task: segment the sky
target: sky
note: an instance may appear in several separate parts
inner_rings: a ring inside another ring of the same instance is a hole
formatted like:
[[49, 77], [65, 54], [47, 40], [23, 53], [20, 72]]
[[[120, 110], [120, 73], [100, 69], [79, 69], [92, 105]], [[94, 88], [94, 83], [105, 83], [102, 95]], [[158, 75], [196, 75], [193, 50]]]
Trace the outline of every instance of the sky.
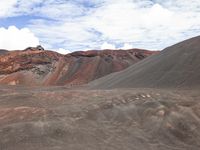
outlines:
[[0, 49], [6, 49], [10, 50], [23, 49], [27, 47], [41, 45], [46, 49], [53, 50], [62, 53], [67, 53], [78, 50], [101, 49], [122, 49], [139, 48], [153, 50], [161, 50], [185, 39], [200, 35], [200, 0], [0, 0]]

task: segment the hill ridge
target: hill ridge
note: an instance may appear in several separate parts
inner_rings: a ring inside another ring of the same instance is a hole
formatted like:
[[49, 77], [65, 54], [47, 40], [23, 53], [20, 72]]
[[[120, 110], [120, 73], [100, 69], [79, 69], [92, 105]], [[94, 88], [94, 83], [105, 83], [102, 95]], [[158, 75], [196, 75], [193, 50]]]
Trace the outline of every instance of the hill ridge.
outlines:
[[90, 84], [91, 88], [135, 88], [133, 87], [145, 88], [191, 88], [200, 86], [200, 79], [199, 81], [200, 73], [200, 36], [183, 41], [172, 46], [168, 47], [156, 55], [151, 56], [137, 63], [122, 71], [108, 75], [95, 81]]

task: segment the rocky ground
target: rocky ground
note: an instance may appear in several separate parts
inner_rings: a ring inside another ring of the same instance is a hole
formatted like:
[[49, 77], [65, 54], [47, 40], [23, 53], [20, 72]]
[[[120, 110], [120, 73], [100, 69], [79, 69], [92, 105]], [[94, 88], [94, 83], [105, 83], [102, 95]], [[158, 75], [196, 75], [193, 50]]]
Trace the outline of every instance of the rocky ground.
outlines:
[[180, 91], [173, 90], [141, 89], [90, 90], [73, 90], [66, 87], [50, 87], [42, 88], [34, 87], [30, 88], [11, 86], [0, 86], [0, 150], [78, 150], [199, 150], [200, 144], [200, 96], [199, 91], [184, 90]]

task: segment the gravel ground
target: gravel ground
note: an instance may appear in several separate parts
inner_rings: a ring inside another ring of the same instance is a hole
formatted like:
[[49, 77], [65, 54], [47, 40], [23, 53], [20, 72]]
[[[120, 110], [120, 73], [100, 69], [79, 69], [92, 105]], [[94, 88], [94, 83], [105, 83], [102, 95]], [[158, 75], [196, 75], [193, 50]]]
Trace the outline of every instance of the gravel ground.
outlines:
[[200, 144], [200, 92], [191, 90], [179, 91], [168, 89], [125, 89], [103, 90], [71, 90], [64, 87], [55, 87], [41, 88], [37, 87], [31, 88], [9, 86], [0, 87], [0, 149], [3, 150], [90, 150], [199, 150]]

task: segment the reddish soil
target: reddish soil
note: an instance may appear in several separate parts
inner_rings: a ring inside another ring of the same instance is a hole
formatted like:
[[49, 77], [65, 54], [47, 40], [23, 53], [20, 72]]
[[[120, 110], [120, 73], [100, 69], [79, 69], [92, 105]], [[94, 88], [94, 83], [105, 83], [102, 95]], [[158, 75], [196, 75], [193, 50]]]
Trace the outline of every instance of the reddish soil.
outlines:
[[19, 85], [67, 85], [71, 86], [84, 84], [96, 79], [114, 72], [120, 71], [145, 58], [157, 52], [150, 51], [137, 49], [125, 50], [107, 50], [99, 51], [95, 50], [83, 52], [76, 52], [66, 55], [62, 55], [58, 53], [50, 51], [37, 50], [32, 48], [21, 51], [14, 51], [5, 53], [0, 56], [0, 84]]

